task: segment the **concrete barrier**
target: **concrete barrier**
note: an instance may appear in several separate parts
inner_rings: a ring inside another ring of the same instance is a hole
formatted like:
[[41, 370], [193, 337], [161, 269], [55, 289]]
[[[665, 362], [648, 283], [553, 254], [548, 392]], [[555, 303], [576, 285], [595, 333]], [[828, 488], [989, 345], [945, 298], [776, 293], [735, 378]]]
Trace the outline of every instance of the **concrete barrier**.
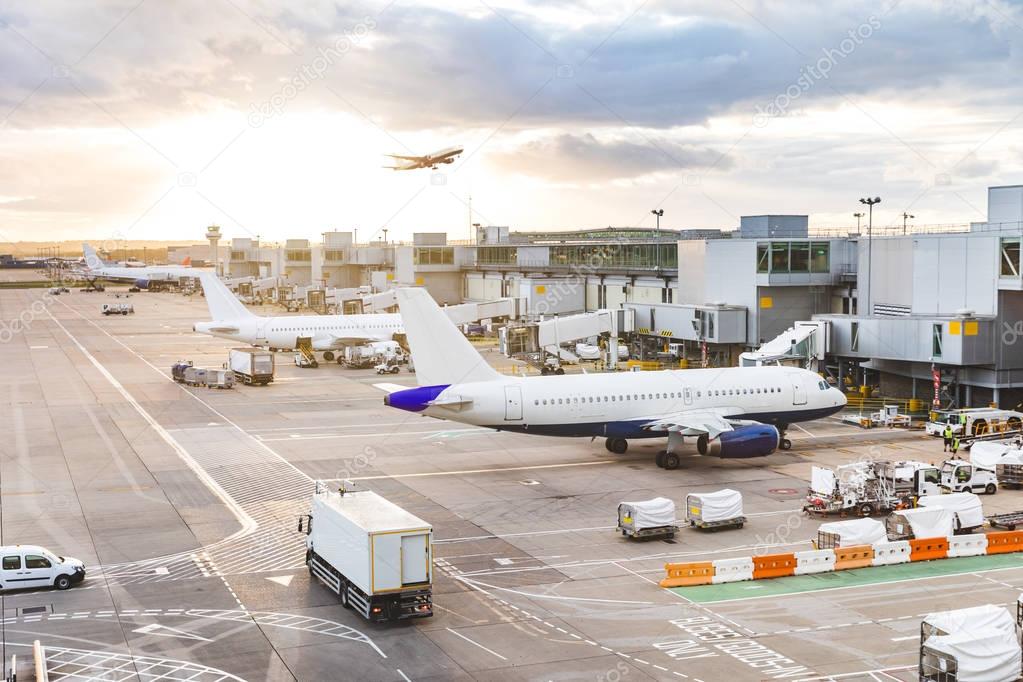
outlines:
[[947, 558], [948, 554], [949, 542], [948, 538], [942, 537], [938, 538], [922, 538], [909, 540], [910, 546], [910, 560], [913, 562]]
[[795, 574], [796, 559], [793, 553], [786, 554], [766, 555], [758, 557], [753, 557], [754, 569], [754, 579], [773, 578], [777, 577], [790, 576]]
[[950, 558], [986, 555], [987, 551], [988, 542], [986, 534], [981, 533], [967, 535], [955, 536], [949, 539], [949, 543], [947, 556]]
[[714, 573], [714, 567], [712, 562], [693, 562], [695, 563], [672, 564], [665, 564], [666, 578], [659, 583], [663, 588], [711, 584]]
[[909, 541], [901, 540], [876, 543], [872, 547], [874, 556], [871, 565], [876, 566], [901, 564], [910, 562], [911, 558], [911, 549]]
[[834, 549], [836, 560], [834, 570], [846, 570], [871, 566], [874, 558], [874, 549], [869, 545], [860, 545]]
[[1023, 531], [1004, 531], [1000, 532], [987, 533], [987, 554], [997, 554], [1017, 552], [1023, 550]]
[[822, 550], [816, 550], [798, 551], [794, 553], [796, 564], [794, 572], [795, 575], [804, 575], [835, 571], [836, 557], [836, 552], [830, 549], [824, 549]]
[[714, 574], [712, 580], [712, 584], [717, 584], [753, 580], [754, 576], [754, 565], [752, 557], [742, 557], [738, 558], [721, 559], [713, 561], [714, 569]]

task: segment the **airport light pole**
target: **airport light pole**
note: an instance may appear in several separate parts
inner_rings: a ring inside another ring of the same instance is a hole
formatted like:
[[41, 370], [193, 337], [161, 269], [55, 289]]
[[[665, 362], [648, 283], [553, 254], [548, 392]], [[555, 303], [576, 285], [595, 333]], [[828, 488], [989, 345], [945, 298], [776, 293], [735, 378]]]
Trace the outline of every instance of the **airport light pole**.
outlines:
[[902, 215], [903, 219], [903, 235], [907, 234], [907, 219], [914, 219], [916, 215], [909, 214], [905, 211]]
[[874, 205], [881, 202], [881, 197], [868, 198], [860, 198], [860, 203], [868, 206], [868, 243], [867, 276], [867, 299], [866, 314], [868, 317], [871, 313], [870, 300], [872, 296], [871, 266], [872, 262], [872, 210]]
[[862, 212], [857, 212], [853, 214], [857, 219], [857, 235], [860, 234], [861, 228], [861, 220], [866, 214]]
[[655, 216], [656, 223], [655, 258], [656, 268], [660, 270], [660, 219], [664, 214], [664, 209], [655, 209], [650, 212]]

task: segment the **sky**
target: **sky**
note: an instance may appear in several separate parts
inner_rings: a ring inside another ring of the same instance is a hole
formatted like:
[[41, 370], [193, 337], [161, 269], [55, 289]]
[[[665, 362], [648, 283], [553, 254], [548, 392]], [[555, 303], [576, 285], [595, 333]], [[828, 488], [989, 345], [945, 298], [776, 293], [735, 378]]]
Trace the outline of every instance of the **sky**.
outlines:
[[[1006, 0], [785, 2], [781, 0], [635, 1], [488, 0], [321, 2], [241, 0], [12, 1], [0, 4], [0, 241], [52, 239], [197, 239], [215, 222], [227, 237], [318, 238], [323, 231], [358, 229], [358, 239], [409, 239], [414, 231], [446, 231], [451, 239], [468, 239], [472, 222], [532, 230], [653, 225], [652, 209], [663, 209], [662, 228], [734, 228], [743, 214], [809, 214], [811, 226], [854, 226], [861, 196], [880, 196], [876, 225], [896, 225], [910, 212], [914, 224], [954, 224], [985, 220], [987, 186], [1023, 183], [1023, 4]], [[388, 154], [420, 154], [451, 146], [464, 147], [462, 157], [436, 171], [390, 171]]]

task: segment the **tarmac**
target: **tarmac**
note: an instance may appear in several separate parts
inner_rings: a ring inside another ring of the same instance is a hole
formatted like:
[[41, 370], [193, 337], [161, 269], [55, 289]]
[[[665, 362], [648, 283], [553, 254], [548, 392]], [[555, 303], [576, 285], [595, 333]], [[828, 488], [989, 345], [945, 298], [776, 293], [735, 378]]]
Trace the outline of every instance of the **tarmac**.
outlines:
[[[19, 672], [29, 676], [32, 641], [45, 645], [52, 679], [183, 680], [693, 680], [915, 680], [920, 620], [926, 612], [986, 604], [1014, 606], [1023, 584], [1023, 557], [1005, 555], [701, 588], [660, 589], [666, 561], [694, 561], [809, 548], [820, 521], [800, 512], [812, 464], [837, 465], [862, 458], [942, 460], [941, 442], [917, 432], [853, 427], [832, 418], [790, 428], [793, 450], [753, 461], [687, 457], [678, 471], [659, 470], [652, 461], [661, 441], [632, 442], [626, 455], [611, 455], [601, 442], [500, 433], [386, 409], [373, 372], [324, 363], [317, 369], [295, 368], [289, 353], [278, 353], [277, 381], [268, 386], [220, 390], [179, 386], [170, 379], [170, 365], [180, 358], [219, 368], [232, 343], [192, 333], [192, 323], [209, 318], [203, 298], [144, 292], [122, 300], [123, 289], [49, 296], [45, 289], [0, 289], [0, 345], [6, 379], [0, 383], [0, 530], [3, 544], [32, 543], [87, 562], [86, 582], [69, 590], [9, 591], [3, 594], [2, 658], [17, 656]], [[373, 624], [362, 620], [307, 574], [298, 523], [317, 480], [355, 480], [433, 524], [435, 535], [434, 617], [412, 622]], [[630, 541], [616, 532], [619, 502], [665, 495], [681, 504], [687, 493], [726, 488], [742, 492], [748, 521], [743, 529], [706, 532], [685, 528], [672, 540]], [[983, 498], [986, 513], [1023, 510], [1023, 492], [1007, 490]], [[112, 301], [133, 303], [135, 315], [102, 317], [100, 305]], [[385, 381], [414, 385], [415, 375], [403, 372]], [[509, 363], [494, 350], [486, 351], [495, 366]]]

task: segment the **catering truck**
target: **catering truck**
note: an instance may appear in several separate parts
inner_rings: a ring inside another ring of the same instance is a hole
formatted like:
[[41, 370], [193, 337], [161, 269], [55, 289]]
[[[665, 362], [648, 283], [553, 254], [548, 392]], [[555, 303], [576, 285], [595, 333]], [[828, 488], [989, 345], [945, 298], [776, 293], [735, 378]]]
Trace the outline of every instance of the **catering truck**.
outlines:
[[908, 461], [895, 462], [881, 461], [853, 462], [833, 469], [815, 466], [811, 470], [811, 483], [803, 510], [809, 513], [830, 514], [857, 513], [863, 517], [914, 506], [914, 500], [920, 496], [940, 493], [941, 474], [938, 468], [922, 462]]
[[232, 348], [229, 353], [229, 368], [238, 380], [246, 384], [260, 384], [265, 385], [271, 383], [274, 379], [275, 362], [273, 352], [256, 348]]
[[299, 530], [306, 533], [306, 560], [310, 573], [340, 597], [340, 603], [372, 621], [385, 621], [432, 616], [432, 526], [370, 490], [329, 490], [323, 481], [317, 481], [309, 514], [300, 518]]

